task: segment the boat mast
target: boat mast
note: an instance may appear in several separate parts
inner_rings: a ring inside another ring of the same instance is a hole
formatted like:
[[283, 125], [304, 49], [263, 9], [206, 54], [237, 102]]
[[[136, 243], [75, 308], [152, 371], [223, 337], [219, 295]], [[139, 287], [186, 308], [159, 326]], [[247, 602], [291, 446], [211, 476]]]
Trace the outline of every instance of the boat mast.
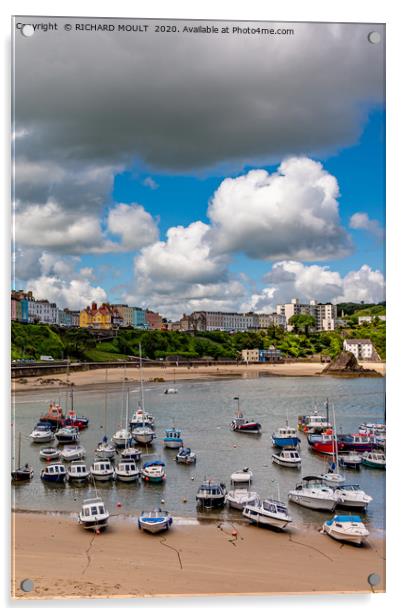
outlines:
[[336, 464], [336, 473], [340, 472], [339, 471], [338, 455], [337, 438], [337, 433], [335, 415], [334, 403], [332, 403], [333, 421], [333, 458]]
[[18, 461], [17, 470], [21, 468], [21, 432], [19, 432], [19, 437], [18, 452], [18, 456], [17, 463]]
[[[127, 438], [128, 432], [128, 421], [129, 403], [129, 387], [127, 387], [126, 406], [126, 436]], [[128, 439], [126, 438], [126, 449], [128, 444]]]
[[144, 424], [144, 392], [143, 381], [142, 360], [142, 350], [141, 341], [139, 344], [139, 350], [140, 370], [140, 382], [141, 400], [141, 404], [143, 412], [143, 426]]
[[240, 400], [239, 396], [235, 397], [234, 396], [234, 400], [238, 401], [237, 402], [237, 417], [240, 417]]
[[104, 407], [104, 422], [105, 438], [107, 441], [107, 405], [108, 391], [107, 387], [108, 379], [108, 370], [106, 367], [105, 372], [105, 386]]

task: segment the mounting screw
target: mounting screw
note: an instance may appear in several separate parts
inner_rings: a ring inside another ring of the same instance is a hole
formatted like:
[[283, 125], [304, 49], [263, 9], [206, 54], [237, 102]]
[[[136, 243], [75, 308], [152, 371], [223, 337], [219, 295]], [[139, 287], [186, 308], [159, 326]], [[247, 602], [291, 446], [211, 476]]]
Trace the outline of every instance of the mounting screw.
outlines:
[[21, 590], [25, 592], [29, 592], [33, 590], [33, 584], [32, 580], [28, 579], [25, 579], [21, 581], [20, 586]]
[[380, 577], [379, 575], [375, 573], [371, 573], [368, 577], [367, 579], [370, 586], [373, 587], [379, 585], [380, 581]]

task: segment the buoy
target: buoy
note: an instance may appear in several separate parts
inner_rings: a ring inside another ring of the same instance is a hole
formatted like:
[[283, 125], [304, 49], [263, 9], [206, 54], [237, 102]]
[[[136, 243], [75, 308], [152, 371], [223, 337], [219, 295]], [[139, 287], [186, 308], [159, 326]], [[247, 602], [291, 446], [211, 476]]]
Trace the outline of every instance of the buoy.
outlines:
[[160, 504], [162, 504], [166, 503], [165, 502], [164, 498], [163, 500], [162, 498], [160, 502], [162, 503]]
[[100, 530], [99, 529], [95, 529], [97, 530], [95, 531], [98, 536], [100, 534]]
[[236, 444], [235, 445], [234, 443], [233, 448], [236, 448]]
[[192, 475], [191, 480], [194, 481], [194, 477]]
[[235, 528], [232, 532], [232, 536], [237, 537], [238, 533], [238, 532]]
[[122, 503], [120, 502], [119, 501], [116, 505], [116, 507], [120, 508], [121, 506], [122, 508]]
[[187, 501], [187, 499], [185, 498], [183, 498], [183, 503], [186, 503]]

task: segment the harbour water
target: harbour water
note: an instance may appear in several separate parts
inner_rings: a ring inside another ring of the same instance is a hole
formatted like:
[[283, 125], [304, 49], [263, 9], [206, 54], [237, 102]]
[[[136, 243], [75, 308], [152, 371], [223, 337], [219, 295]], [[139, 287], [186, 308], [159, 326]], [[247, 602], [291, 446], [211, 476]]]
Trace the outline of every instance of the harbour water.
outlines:
[[[168, 383], [145, 383], [145, 409], [154, 416], [157, 438], [142, 458], [141, 463], [155, 459], [165, 460], [167, 479], [163, 485], [148, 485], [141, 481], [126, 485], [119, 483], [97, 484], [98, 493], [105, 501], [111, 513], [135, 514], [150, 507], [162, 506], [175, 515], [186, 517], [238, 519], [240, 512], [224, 509], [201, 515], [197, 513], [195, 499], [198, 486], [206, 477], [223, 481], [230, 490], [230, 473], [248, 466], [253, 472], [253, 488], [261, 497], [274, 496], [286, 501], [288, 493], [304, 475], [326, 472], [329, 459], [310, 452], [304, 435], [300, 433], [302, 465], [300, 470], [280, 467], [272, 462], [271, 432], [285, 424], [287, 417], [290, 425], [297, 427], [297, 415], [312, 413], [316, 409], [323, 414], [326, 397], [334, 405], [338, 432], [355, 432], [362, 422], [384, 421], [385, 380], [381, 378], [362, 378], [352, 379], [317, 377], [282, 377], [257, 375], [253, 378], [201, 381], [182, 381], [175, 384], [178, 394], [164, 395]], [[35, 478], [29, 483], [13, 486], [13, 507], [26, 510], [79, 512], [82, 500], [94, 494], [93, 487], [80, 487], [45, 485], [40, 479], [40, 472], [45, 464], [39, 457], [39, 451], [44, 445], [32, 444], [29, 435], [41, 414], [47, 410], [50, 400], [60, 401], [64, 409], [69, 408], [65, 390], [60, 389], [18, 393], [15, 397], [13, 424], [15, 439], [22, 435], [21, 462], [32, 464]], [[86, 464], [89, 468], [94, 458], [94, 449], [105, 433], [105, 398], [103, 385], [89, 389], [75, 390], [74, 405], [77, 414], [87, 416], [90, 421], [89, 428], [81, 432], [80, 444], [87, 450]], [[362, 520], [382, 530], [385, 526], [385, 472], [362, 467], [359, 471], [345, 470], [346, 483], [358, 485], [374, 498]], [[130, 417], [141, 396], [137, 382], [123, 385], [109, 385], [107, 400], [107, 433], [109, 438], [124, 422], [126, 388], [130, 391]], [[197, 456], [197, 464], [188, 466], [177, 464], [175, 460], [176, 450], [164, 449], [162, 441], [166, 429], [174, 425], [181, 430], [185, 446], [190, 446]], [[236, 408], [235, 396], [239, 396], [242, 409], [246, 417], [262, 423], [262, 436], [236, 434], [229, 427]], [[321, 523], [330, 515], [289, 504], [289, 509], [295, 523]]]

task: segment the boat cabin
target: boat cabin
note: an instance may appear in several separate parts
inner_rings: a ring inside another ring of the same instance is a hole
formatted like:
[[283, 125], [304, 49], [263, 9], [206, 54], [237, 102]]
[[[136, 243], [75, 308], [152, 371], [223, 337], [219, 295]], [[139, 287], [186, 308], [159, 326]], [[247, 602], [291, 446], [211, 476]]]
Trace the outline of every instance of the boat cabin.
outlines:
[[92, 464], [92, 469], [94, 472], [98, 472], [113, 471], [112, 466], [109, 460], [102, 460], [98, 461], [94, 461], [93, 466]]
[[83, 501], [82, 514], [84, 518], [89, 518], [93, 516], [102, 515], [106, 514], [105, 506], [102, 500], [98, 498], [99, 499], [88, 499]]
[[53, 475], [57, 476], [58, 475], [62, 475], [66, 473], [65, 466], [60, 464], [53, 464], [55, 465], [50, 465], [46, 467], [45, 471], [46, 475], [52, 476]]

